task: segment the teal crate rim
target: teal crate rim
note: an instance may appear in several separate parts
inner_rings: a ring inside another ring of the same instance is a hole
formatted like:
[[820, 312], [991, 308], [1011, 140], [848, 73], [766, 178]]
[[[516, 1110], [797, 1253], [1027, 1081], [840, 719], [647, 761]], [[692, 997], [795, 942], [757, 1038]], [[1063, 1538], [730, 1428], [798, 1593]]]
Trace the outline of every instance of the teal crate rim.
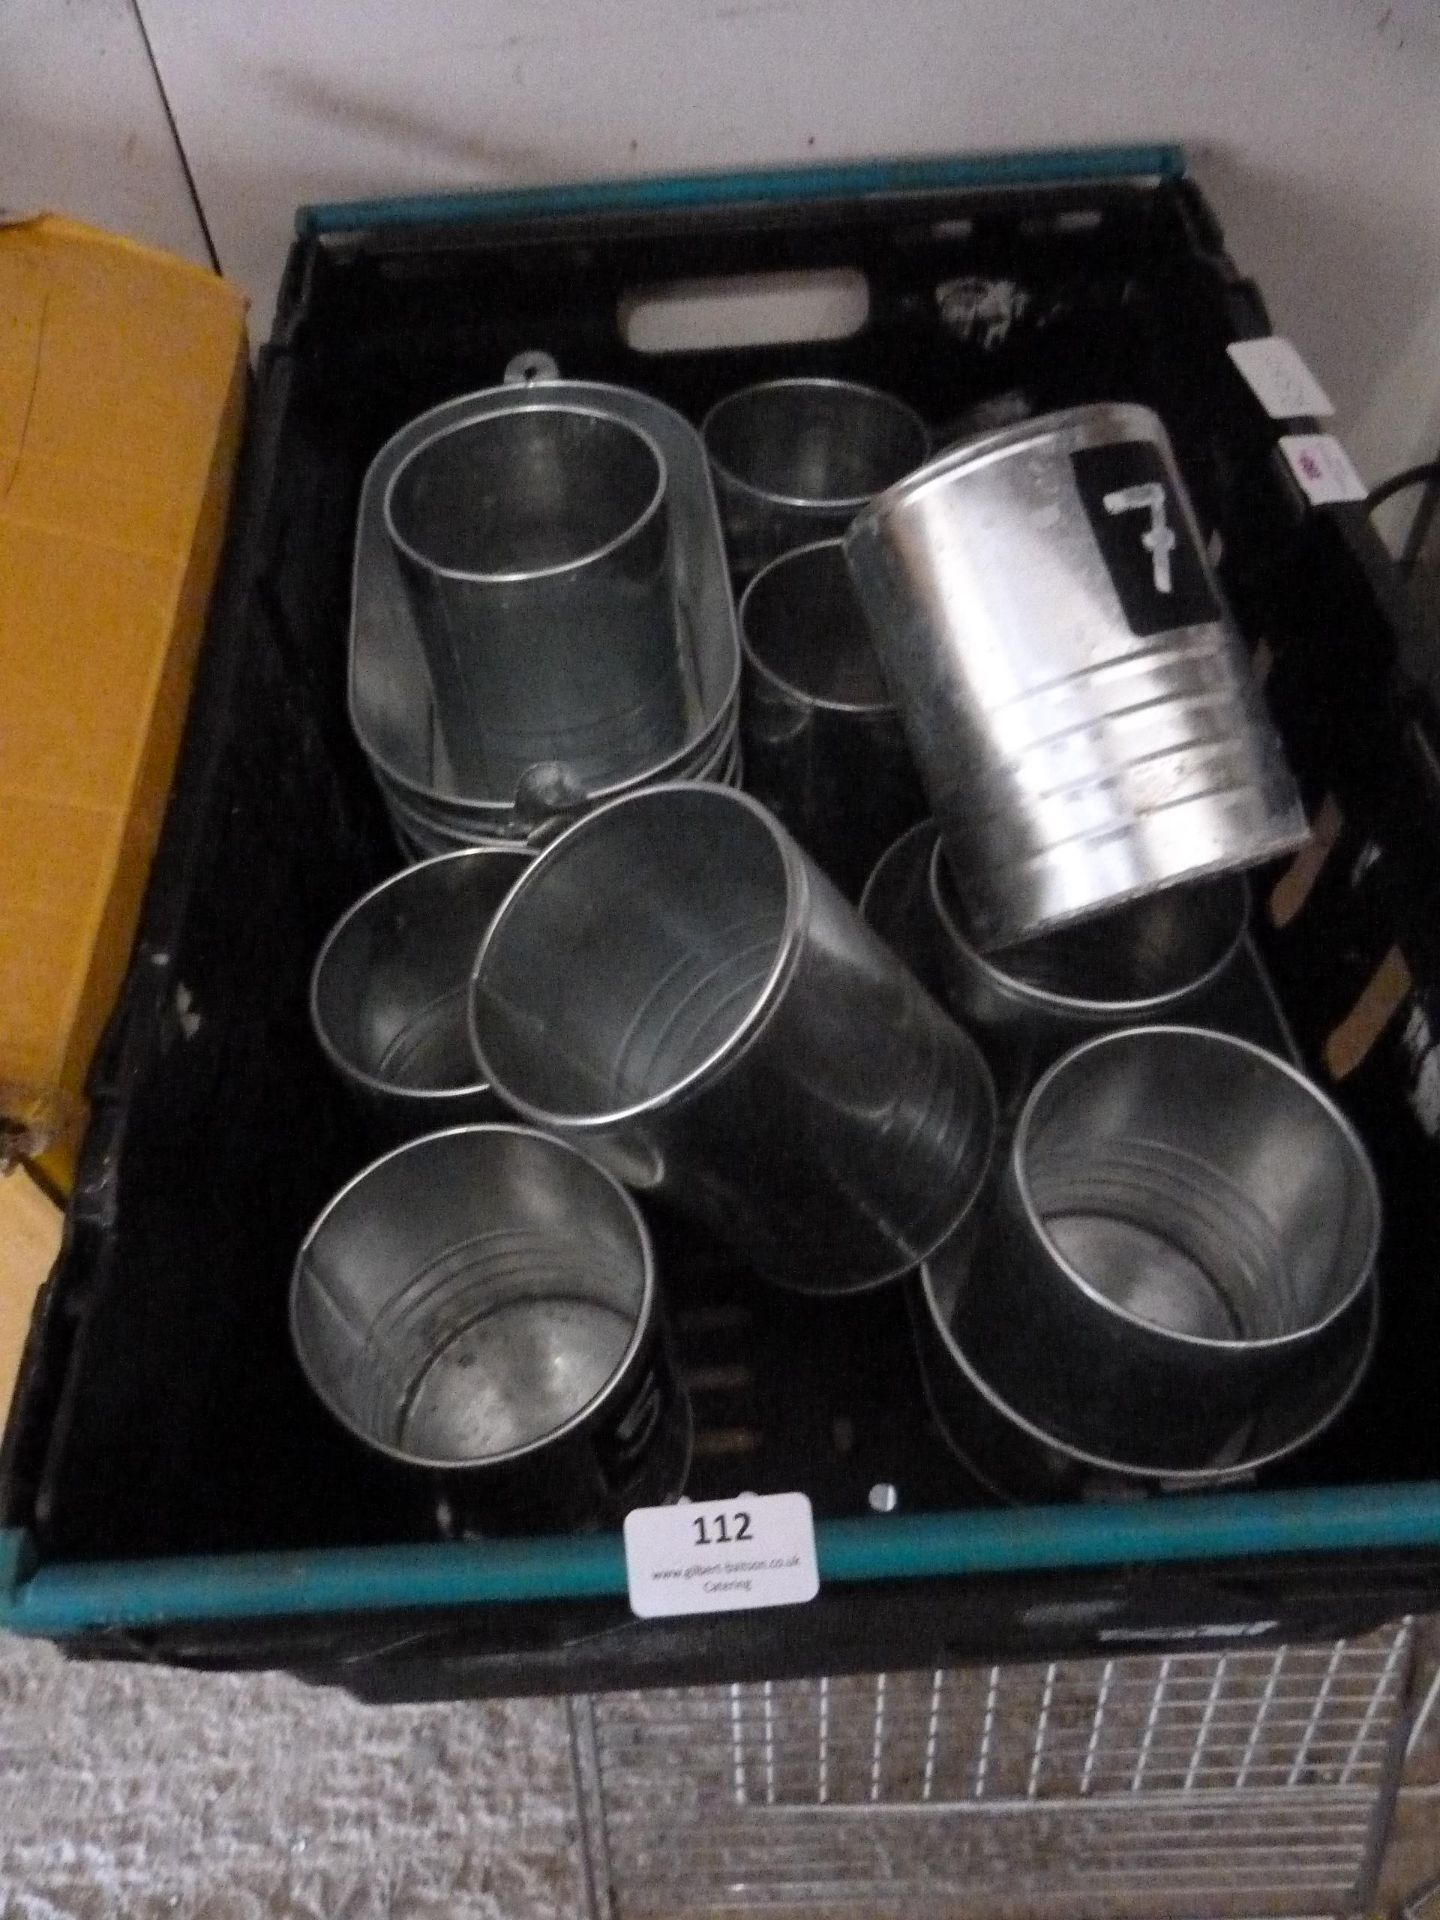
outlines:
[[374, 229], [628, 211], [654, 212], [704, 206], [849, 198], [854, 196], [939, 193], [958, 190], [1177, 177], [1185, 172], [1184, 148], [1170, 142], [831, 164], [816, 166], [610, 179], [311, 204], [297, 209], [295, 230], [301, 238], [362, 233]]
[[[624, 1545], [619, 1535], [251, 1554], [128, 1562], [35, 1564], [29, 1537], [20, 1530], [0, 1530], [0, 1630], [57, 1639], [89, 1630], [154, 1627], [171, 1623], [457, 1607], [625, 1596]], [[816, 1529], [821, 1584], [916, 1579], [1328, 1551], [1440, 1547], [1440, 1481], [1359, 1488], [1180, 1497], [1139, 1503], [824, 1521]]]

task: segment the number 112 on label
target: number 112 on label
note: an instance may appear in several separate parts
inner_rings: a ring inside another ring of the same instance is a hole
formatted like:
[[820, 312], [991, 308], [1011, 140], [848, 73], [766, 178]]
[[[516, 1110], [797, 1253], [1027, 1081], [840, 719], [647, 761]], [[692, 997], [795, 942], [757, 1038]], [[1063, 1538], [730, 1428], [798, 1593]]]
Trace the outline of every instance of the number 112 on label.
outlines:
[[749, 1512], [738, 1509], [730, 1513], [720, 1513], [708, 1517], [704, 1514], [694, 1516], [691, 1523], [694, 1530], [695, 1543], [699, 1546], [724, 1545], [749, 1541], [752, 1537], [752, 1517]]

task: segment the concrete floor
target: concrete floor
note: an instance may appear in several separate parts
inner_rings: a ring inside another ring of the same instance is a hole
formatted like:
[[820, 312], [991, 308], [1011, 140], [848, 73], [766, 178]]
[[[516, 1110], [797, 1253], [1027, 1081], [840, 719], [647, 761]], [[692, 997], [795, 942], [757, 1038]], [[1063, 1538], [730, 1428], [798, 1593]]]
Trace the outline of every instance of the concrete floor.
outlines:
[[[237, 1677], [65, 1662], [48, 1646], [0, 1638], [0, 1920], [434, 1920], [544, 1920], [578, 1913], [581, 1901], [567, 1736], [559, 1702], [517, 1702], [375, 1709], [276, 1675]], [[1438, 1709], [1412, 1756], [1386, 1875], [1386, 1905], [1393, 1906], [1440, 1869], [1440, 1714]], [[1423, 1694], [1433, 1667], [1433, 1650], [1422, 1663], [1417, 1689]]]
[[568, 1739], [559, 1702], [372, 1709], [279, 1676], [215, 1676], [118, 1665], [66, 1664], [50, 1647], [0, 1637], [0, 1920], [442, 1920], [546, 1920], [578, 1911]]

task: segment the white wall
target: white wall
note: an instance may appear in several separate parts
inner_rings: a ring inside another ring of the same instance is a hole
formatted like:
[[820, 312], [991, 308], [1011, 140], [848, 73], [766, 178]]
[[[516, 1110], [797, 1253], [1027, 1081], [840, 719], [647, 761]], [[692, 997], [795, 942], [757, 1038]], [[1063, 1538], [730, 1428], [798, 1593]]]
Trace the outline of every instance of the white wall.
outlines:
[[0, 206], [16, 210], [59, 210], [147, 240], [201, 262], [209, 258], [131, 0], [0, 0]]
[[[1263, 283], [1280, 326], [1298, 341], [1338, 403], [1348, 444], [1369, 479], [1432, 453], [1440, 437], [1440, 7], [1435, 0], [782, 0], [246, 0], [139, 0], [223, 265], [256, 295], [256, 328], [263, 333], [297, 202], [314, 199], [736, 165], [1163, 138], [1184, 141], [1226, 224], [1235, 254]], [[83, 166], [86, 111], [66, 108], [21, 53], [21, 118], [41, 127], [55, 166], [49, 199], [112, 194], [115, 111], [92, 60], [79, 78], [96, 92], [96, 164]], [[122, 0], [6, 0], [0, 62], [18, 15], [44, 37], [54, 23], [123, 13]]]

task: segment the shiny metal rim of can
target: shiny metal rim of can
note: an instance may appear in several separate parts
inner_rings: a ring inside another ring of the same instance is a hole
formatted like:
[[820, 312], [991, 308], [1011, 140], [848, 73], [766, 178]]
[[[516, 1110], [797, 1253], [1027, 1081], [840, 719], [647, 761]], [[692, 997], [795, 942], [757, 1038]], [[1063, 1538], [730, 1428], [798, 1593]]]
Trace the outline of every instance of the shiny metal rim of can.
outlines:
[[[421, 1109], [465, 1101], [490, 1090], [482, 1078], [458, 1088], [425, 1089], [401, 1085], [378, 1077], [360, 1068], [336, 1046], [320, 1012], [320, 983], [327, 959], [358, 918], [387, 895], [415, 884], [414, 876], [447, 863], [498, 858], [516, 861], [524, 868], [537, 856], [521, 845], [486, 845], [464, 847], [431, 854], [388, 876], [357, 899], [336, 922], [323, 943], [312, 969], [309, 987], [309, 1008], [313, 1033], [330, 1063], [349, 1081], [387, 1099], [412, 1104]], [[437, 1112], [437, 1126], [443, 1126], [441, 1115]]]
[[[595, 804], [604, 804], [657, 784], [697, 777], [696, 768], [721, 754], [735, 727], [738, 709], [741, 650], [737, 644], [733, 684], [725, 702], [708, 723], [687, 742], [683, 750], [591, 795]], [[399, 779], [377, 760], [366, 755], [372, 768], [392, 792], [402, 793], [409, 804], [431, 810], [443, 805], [450, 817], [475, 820], [477, 832], [504, 833], [504, 823], [515, 815], [514, 802], [468, 799], [451, 794], [440, 795]]]
[[[520, 817], [515, 806], [481, 805], [424, 796], [394, 780], [381, 766], [371, 761], [371, 770], [391, 810], [414, 822], [451, 837], [455, 844], [478, 844], [481, 839], [487, 842], [522, 841], [525, 834], [515, 826]], [[717, 724], [691, 746], [681, 764], [663, 783], [650, 773], [638, 774], [625, 784], [594, 800], [595, 805], [607, 804], [657, 785], [711, 779], [735, 749], [739, 730], [738, 693], [717, 719]]]
[[[1022, 1015], [1025, 1010], [1070, 1017], [1142, 1022], [1149, 1014], [1202, 992], [1219, 978], [1234, 959], [1246, 935], [1250, 910], [1250, 889], [1243, 875], [1228, 870], [1198, 879], [1194, 884], [1231, 885], [1238, 899], [1234, 927], [1222, 950], [1203, 970], [1169, 990], [1137, 999], [1107, 1000], [1069, 994], [1037, 986], [1007, 972], [973, 945], [947, 904], [941, 867], [946, 857], [943, 840], [937, 838], [928, 863], [927, 899], [943, 936], [996, 993], [1012, 1001]], [[1157, 896], [1149, 892], [1114, 902], [1117, 907], [1134, 906]], [[1094, 925], [1104, 917], [1105, 908], [1067, 925]], [[1043, 941], [1067, 930], [1065, 922], [1034, 937]], [[1177, 888], [1191, 884], [1179, 881]]]
[[[1023, 940], [1044, 937], [1098, 918], [1111, 910], [1131, 906], [1173, 886], [1186, 886], [1212, 881], [1244, 869], [1253, 869], [1275, 859], [1292, 856], [1308, 836], [1307, 828], [1300, 833], [1278, 830], [1254, 841], [1242, 858], [1224, 858], [1169, 873], [1160, 883], [1147, 882], [1121, 888], [1099, 900], [1051, 914], [1040, 926], [1028, 926], [1023, 933], [1010, 932], [998, 944], [1000, 948], [1021, 944]], [[976, 869], [989, 884], [993, 898], [996, 879], [1025, 869], [1013, 865]], [[1204, 802], [1209, 796], [1199, 795], [1197, 801]], [[1048, 864], [1034, 861], [1030, 866]]]
[[[390, 825], [408, 855], [412, 865], [435, 858], [475, 851], [528, 853], [535, 858], [545, 849], [544, 845], [519, 839], [496, 836], [482, 831], [466, 836], [420, 825], [391, 810]], [[742, 785], [743, 764], [737, 753], [713, 773], [698, 777], [694, 784], [715, 785], [738, 791]]]
[[929, 1264], [950, 1242], [972, 1228], [977, 1209], [989, 1194], [1000, 1137], [1000, 1114], [994, 1079], [985, 1057], [964, 1027], [959, 1029], [972, 1049], [971, 1063], [985, 1137], [984, 1150], [974, 1177], [972, 1189], [961, 1211], [947, 1223], [938, 1241], [917, 1257], [911, 1257], [858, 1285], [841, 1288], [802, 1285], [773, 1275], [768, 1277], [771, 1286], [797, 1298], [814, 1300], [859, 1299], [904, 1280], [906, 1276], [925, 1272]]
[[918, 883], [923, 880], [926, 861], [922, 848], [926, 835], [930, 836], [938, 843], [938, 830], [932, 818], [925, 818], [909, 827], [891, 843], [879, 857], [867, 879], [858, 904], [858, 910], [867, 924], [876, 925], [870, 916], [880, 887], [898, 872], [902, 878]]
[[[423, 820], [436, 828], [467, 832], [472, 818], [457, 808], [417, 802], [411, 793], [397, 787], [376, 769], [376, 781], [388, 799], [393, 799], [397, 807], [412, 820]], [[683, 780], [703, 780], [732, 753], [739, 730], [739, 718], [733, 714], [725, 730], [684, 773]], [[666, 785], [666, 781], [637, 780], [625, 793], [614, 793], [610, 798], [619, 801], [632, 793], [641, 793], [653, 785]], [[509, 808], [505, 817], [509, 821], [519, 817], [515, 808]], [[487, 821], [483, 831], [496, 831]], [[596, 801], [606, 807], [609, 801]]]
[[[540, 1128], [578, 1134], [602, 1132], [658, 1111], [667, 1111], [708, 1082], [719, 1070], [753, 1044], [774, 1011], [799, 961], [809, 885], [803, 856], [766, 808], [739, 789], [715, 783], [670, 781], [597, 806], [556, 837], [532, 869], [517, 882], [487, 932], [472, 973], [469, 1012], [471, 1040], [483, 1074], [504, 1102]], [[506, 931], [505, 921], [524, 908], [526, 892], [547, 881], [558, 860], [570, 853], [586, 834], [597, 832], [621, 809], [651, 803], [673, 793], [707, 796], [711, 804], [744, 809], [762, 824], [781, 863], [786, 895], [784, 918], [770, 967], [747, 1012], [716, 1050], [673, 1085], [628, 1106], [575, 1115], [554, 1113], [525, 1099], [497, 1080], [484, 1050], [474, 1012], [488, 955]]]
[[1037, 416], [984, 434], [950, 448], [903, 478], [862, 506], [866, 522], [878, 522], [906, 504], [977, 465], [1024, 450], [1030, 444], [1049, 443], [1065, 433], [1100, 425], [1104, 415], [1103, 441], [1107, 444], [1136, 438], [1154, 446], [1157, 417], [1149, 408], [1134, 402], [1101, 402], [1080, 405]]
[[1356, 1261], [1357, 1277], [1347, 1294], [1320, 1319], [1286, 1333], [1245, 1340], [1225, 1340], [1163, 1327], [1163, 1336], [1178, 1347], [1194, 1350], [1255, 1354], [1274, 1353], [1311, 1343], [1355, 1303], [1372, 1279], [1381, 1239], [1382, 1202], [1373, 1166], [1358, 1133], [1333, 1100], [1302, 1071], [1258, 1044], [1218, 1030], [1176, 1023], [1122, 1028], [1095, 1036], [1062, 1054], [1036, 1081], [1021, 1110], [1010, 1149], [1009, 1166], [1028, 1230], [1058, 1272], [1083, 1296], [1088, 1305], [1121, 1325], [1155, 1335], [1155, 1324], [1135, 1316], [1096, 1288], [1055, 1243], [1034, 1199], [1027, 1170], [1027, 1148], [1036, 1113], [1057, 1080], [1073, 1069], [1074, 1063], [1102, 1049], [1181, 1038], [1245, 1056], [1292, 1083], [1317, 1106], [1350, 1151], [1368, 1200], [1370, 1219], [1364, 1256]]
[[[649, 433], [630, 421], [596, 406], [548, 399], [531, 399], [512, 407], [472, 419], [442, 423], [407, 452], [387, 480], [381, 511], [387, 538], [417, 566], [440, 578], [482, 585], [505, 586], [550, 579], [581, 571], [612, 553], [646, 526], [663, 508], [668, 482], [668, 466], [662, 450]], [[619, 533], [571, 560], [537, 568], [490, 571], [443, 566], [417, 548], [396, 526], [393, 508], [395, 495], [407, 472], [439, 442], [492, 424], [534, 414], [580, 417], [601, 422], [631, 435], [647, 448], [656, 465], [656, 485], [646, 506]]]
[[[472, 826], [431, 810], [415, 807], [376, 772], [383, 799], [394, 827], [408, 838], [429, 845], [435, 854], [479, 848], [524, 851], [528, 848], [527, 831], [519, 831], [517, 815], [508, 816], [517, 830], [508, 831], [502, 826], [482, 825]], [[686, 774], [684, 783], [738, 785], [741, 765], [737, 723], [733, 725], [705, 762]], [[614, 798], [627, 798], [652, 788], [643, 782], [631, 792]]]
[[797, 376], [756, 383], [728, 394], [712, 406], [701, 421], [700, 433], [712, 466], [728, 485], [764, 503], [797, 512], [829, 516], [851, 509], [857, 512], [878, 496], [871, 493], [849, 496], [816, 497], [780, 494], [743, 478], [710, 450], [710, 425], [724, 409], [754, 394], [788, 389], [823, 390], [861, 396], [868, 402], [881, 402], [898, 416], [905, 416], [916, 431], [923, 446], [930, 445], [928, 428], [915, 410], [890, 393], [861, 382], [832, 377]]
[[898, 714], [894, 702], [888, 698], [873, 702], [849, 701], [815, 695], [788, 679], [760, 657], [751, 641], [746, 613], [756, 592], [770, 577], [801, 557], [833, 548], [844, 572], [842, 541], [836, 538], [812, 541], [791, 549], [769, 561], [756, 572], [743, 591], [737, 610], [742, 654], [752, 672], [778, 690], [794, 705], [825, 713], [876, 718]]
[[[934, 1294], [929, 1263], [922, 1263], [918, 1270], [919, 1288], [929, 1322], [966, 1383], [1001, 1417], [1032, 1442], [1092, 1469], [1132, 1480], [1159, 1483], [1178, 1489], [1214, 1486], [1241, 1479], [1296, 1452], [1320, 1436], [1346, 1410], [1358, 1392], [1372, 1361], [1379, 1337], [1379, 1289], [1372, 1273], [1367, 1279], [1369, 1306], [1363, 1336], [1357, 1336], [1355, 1366], [1333, 1399], [1292, 1434], [1261, 1445], [1261, 1451], [1224, 1460], [1217, 1453], [1215, 1466], [1172, 1468], [1127, 1462], [1088, 1451], [1069, 1439], [1049, 1433], [1012, 1407], [978, 1372], [944, 1321]], [[1239, 1433], [1251, 1433], [1278, 1418], [1273, 1407], [1247, 1420]], [[1243, 1438], [1230, 1443], [1243, 1449]]]
[[[657, 1267], [651, 1235], [640, 1209], [624, 1185], [576, 1145], [539, 1129], [503, 1122], [485, 1122], [439, 1129], [401, 1144], [369, 1163], [334, 1194], [310, 1227], [293, 1263], [288, 1303], [290, 1342], [312, 1391], [332, 1416], [365, 1446], [407, 1466], [448, 1473], [507, 1466], [529, 1458], [577, 1430], [604, 1405], [653, 1331], [658, 1291]], [[417, 1456], [380, 1439], [357, 1424], [332, 1399], [310, 1369], [297, 1327], [297, 1303], [306, 1264], [318, 1237], [338, 1208], [379, 1169], [404, 1156], [421, 1157], [434, 1142], [462, 1137], [475, 1138], [502, 1134], [538, 1141], [573, 1158], [612, 1189], [634, 1227], [642, 1271], [641, 1297], [635, 1311], [635, 1325], [624, 1351], [599, 1391], [564, 1423], [523, 1446], [471, 1460]]]

